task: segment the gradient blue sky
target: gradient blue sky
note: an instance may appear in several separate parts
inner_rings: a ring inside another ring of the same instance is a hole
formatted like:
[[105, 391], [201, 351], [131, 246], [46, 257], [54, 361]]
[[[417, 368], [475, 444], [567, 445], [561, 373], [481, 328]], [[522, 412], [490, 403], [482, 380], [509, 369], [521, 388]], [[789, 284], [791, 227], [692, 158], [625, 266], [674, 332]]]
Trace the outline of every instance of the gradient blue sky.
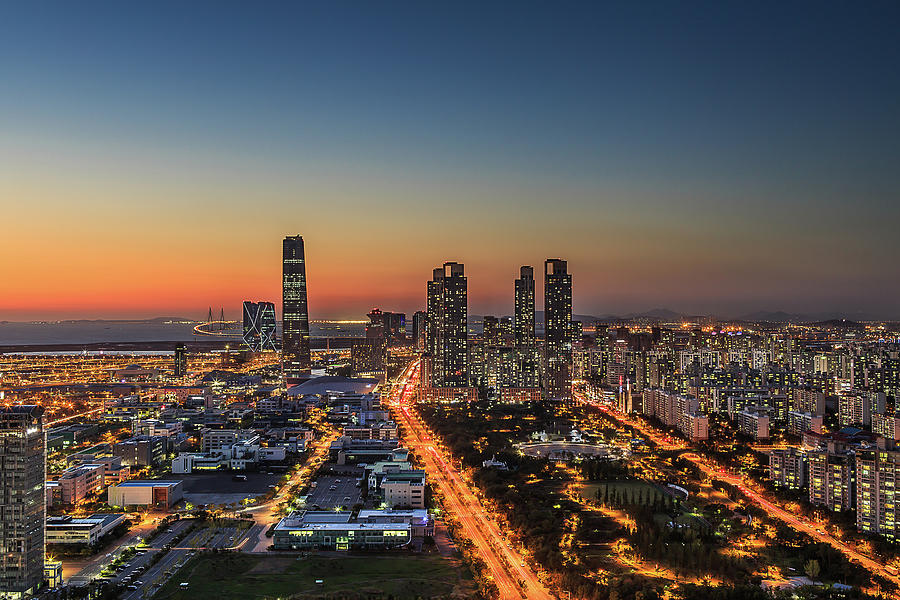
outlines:
[[557, 256], [568, 259], [575, 279], [575, 312], [600, 314], [660, 308], [731, 315], [755, 310], [860, 311], [900, 318], [900, 35], [900, 3], [846, 3], [350, 3], [40, 3], [0, 5], [0, 200], [5, 211], [0, 239], [0, 318], [203, 315], [208, 305], [235, 307], [245, 298], [280, 298], [280, 238], [302, 233], [308, 245], [311, 313], [316, 317], [359, 316], [373, 305], [409, 311], [422, 307], [429, 270], [446, 259], [466, 262], [472, 313], [509, 313], [516, 268]]

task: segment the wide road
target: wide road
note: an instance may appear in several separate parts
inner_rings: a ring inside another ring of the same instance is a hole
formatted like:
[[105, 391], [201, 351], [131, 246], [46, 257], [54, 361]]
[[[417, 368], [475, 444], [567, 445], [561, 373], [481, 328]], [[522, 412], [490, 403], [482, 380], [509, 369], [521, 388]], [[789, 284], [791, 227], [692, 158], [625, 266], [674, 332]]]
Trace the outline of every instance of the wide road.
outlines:
[[[764, 510], [769, 516], [781, 521], [796, 530], [807, 534], [819, 542], [828, 544], [839, 551], [850, 560], [859, 564], [872, 573], [879, 575], [900, 586], [900, 577], [889, 572], [884, 564], [860, 552], [846, 543], [820, 530], [821, 524], [801, 518], [773, 503], [751, 488], [743, 476], [727, 471], [723, 465], [692, 452], [688, 452], [680, 455], [704, 472], [711, 479], [727, 483], [735, 487], [747, 498]], [[612, 418], [622, 424], [630, 426], [665, 449], [676, 449], [689, 448], [685, 442], [671, 440], [668, 435], [642, 421], [630, 417], [612, 408], [590, 400], [584, 394], [576, 392], [574, 396], [579, 401], [599, 408]]]
[[[461, 524], [464, 535], [472, 541], [479, 555], [487, 566], [499, 590], [501, 600], [524, 599], [549, 600], [554, 598], [532, 570], [528, 568], [522, 556], [502, 541], [503, 537], [497, 525], [489, 517], [469, 486], [465, 483], [451, 462], [433, 443], [414, 406], [420, 368], [419, 362], [414, 362], [408, 367], [392, 390], [389, 402], [397, 418], [404, 427], [404, 443], [424, 464], [429, 477], [442, 492], [448, 509], [454, 514]], [[520, 581], [525, 583], [523, 587], [518, 586]]]
[[279, 521], [281, 517], [278, 511], [279, 504], [288, 498], [292, 487], [305, 484], [316, 474], [320, 466], [327, 458], [331, 444], [339, 437], [335, 431], [330, 434], [324, 436], [313, 445], [313, 449], [302, 467], [296, 470], [286, 482], [282, 484], [272, 499], [266, 503], [241, 509], [236, 513], [249, 513], [254, 517], [256, 524], [250, 535], [246, 536], [241, 549], [246, 552], [263, 553], [267, 552], [272, 540], [264, 535], [268, 528]]
[[[147, 513], [128, 533], [117, 540], [103, 553], [85, 561], [73, 560], [63, 560], [64, 577], [68, 585], [84, 585], [100, 575], [106, 566], [117, 558], [126, 547], [136, 545], [156, 528], [158, 521], [167, 513]], [[164, 539], [167, 534], [161, 534]]]

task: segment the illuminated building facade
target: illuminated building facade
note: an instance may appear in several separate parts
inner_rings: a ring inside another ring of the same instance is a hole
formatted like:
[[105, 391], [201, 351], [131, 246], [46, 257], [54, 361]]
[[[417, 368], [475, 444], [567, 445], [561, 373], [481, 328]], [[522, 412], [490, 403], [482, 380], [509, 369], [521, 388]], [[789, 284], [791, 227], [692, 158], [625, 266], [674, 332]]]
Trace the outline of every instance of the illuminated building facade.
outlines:
[[793, 447], [774, 449], [769, 453], [769, 476], [775, 486], [795, 490], [799, 490], [805, 488], [807, 466], [806, 455], [803, 451]]
[[282, 308], [283, 330], [282, 357], [285, 379], [290, 382], [296, 382], [309, 378], [311, 363], [306, 271], [305, 266], [305, 250], [302, 236], [287, 236], [283, 241], [283, 303]]
[[534, 269], [530, 266], [521, 266], [520, 271], [520, 277], [515, 280], [514, 295], [514, 317], [513, 321], [514, 339], [517, 365], [515, 378], [517, 387], [524, 388], [531, 388], [538, 387], [540, 382], [535, 330], [535, 292]]
[[428, 371], [428, 382], [431, 387], [468, 387], [467, 279], [464, 274], [464, 267], [461, 263], [449, 262], [433, 270], [433, 279], [427, 283], [426, 349], [430, 356], [431, 367]]
[[0, 409], [0, 597], [22, 597], [30, 594], [43, 582], [44, 568], [46, 502], [45, 497], [46, 462], [45, 455], [45, 435], [42, 423], [43, 407], [17, 405]]
[[274, 302], [261, 302], [243, 301], [243, 320], [242, 338], [245, 345], [253, 352], [259, 352], [267, 350], [276, 350], [276, 318]]
[[900, 508], [897, 504], [900, 500], [900, 451], [893, 449], [893, 442], [880, 440], [879, 447], [858, 450], [856, 454], [857, 518], [857, 527], [860, 532], [879, 534], [895, 541], [900, 535]]
[[412, 340], [414, 347], [418, 350], [425, 350], [425, 337], [426, 319], [427, 313], [424, 311], [418, 311], [413, 314], [412, 329]]
[[547, 259], [545, 263], [544, 319], [545, 323], [545, 387], [549, 397], [564, 400], [571, 400], [571, 365], [572, 347], [571, 338], [572, 316], [572, 277], [567, 271], [567, 262], [559, 259]]
[[185, 344], [180, 343], [176, 345], [174, 353], [174, 373], [175, 377], [184, 377], [187, 373], [187, 350]]
[[838, 451], [831, 444], [828, 449], [810, 451], [807, 455], [808, 464], [809, 500], [811, 504], [824, 506], [828, 509], [835, 512], [841, 512], [852, 508], [855, 489], [855, 477], [854, 456], [852, 452]]

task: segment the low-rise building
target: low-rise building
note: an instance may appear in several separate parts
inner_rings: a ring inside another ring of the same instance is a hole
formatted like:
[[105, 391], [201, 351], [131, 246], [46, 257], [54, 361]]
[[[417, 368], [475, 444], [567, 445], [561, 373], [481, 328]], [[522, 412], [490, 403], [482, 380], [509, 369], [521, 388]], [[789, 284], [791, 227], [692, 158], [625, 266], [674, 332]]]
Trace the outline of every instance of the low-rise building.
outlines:
[[169, 508], [183, 498], [183, 481], [135, 480], [108, 487], [108, 505], [113, 506], [151, 506], [163, 508]]
[[406, 545], [417, 535], [432, 535], [433, 525], [425, 510], [408, 511], [361, 511], [355, 520], [349, 512], [314, 511], [296, 512], [284, 518], [274, 527], [273, 544], [276, 550], [293, 550], [320, 549], [329, 550], [386, 549]]
[[222, 454], [188, 453], [181, 453], [172, 460], [171, 467], [172, 474], [188, 474], [197, 471], [224, 469], [228, 467], [231, 459]]
[[88, 517], [78, 518], [67, 516], [49, 517], [46, 522], [46, 544], [84, 544], [89, 545], [93, 544], [126, 520], [126, 514], [95, 514]]
[[387, 421], [363, 425], [348, 425], [343, 428], [343, 435], [355, 439], [376, 439], [387, 440], [398, 439], [398, 427], [396, 423]]
[[167, 448], [166, 438], [161, 437], [136, 436], [114, 444], [112, 450], [113, 455], [121, 458], [124, 465], [135, 467], [155, 466], [161, 463], [166, 456]]

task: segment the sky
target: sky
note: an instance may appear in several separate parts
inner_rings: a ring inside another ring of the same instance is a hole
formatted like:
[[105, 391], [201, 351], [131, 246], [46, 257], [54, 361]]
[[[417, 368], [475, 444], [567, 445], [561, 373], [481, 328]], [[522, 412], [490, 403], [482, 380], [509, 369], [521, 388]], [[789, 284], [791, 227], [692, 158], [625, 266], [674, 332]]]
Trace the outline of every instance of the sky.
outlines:
[[900, 319], [900, 3], [505, 2], [198, 2], [109, 3], [89, 2], [0, 3], [0, 321], [57, 318], [204, 317], [209, 306], [237, 318], [242, 299], [280, 301], [281, 238], [298, 233], [306, 240], [310, 314], [314, 318], [360, 318], [373, 306], [409, 312], [422, 308], [430, 270], [448, 260], [466, 263], [471, 314], [510, 314], [517, 267], [559, 257], [570, 261], [576, 314], [620, 314], [664, 307], [683, 312], [734, 316], [758, 310], [861, 313]]

